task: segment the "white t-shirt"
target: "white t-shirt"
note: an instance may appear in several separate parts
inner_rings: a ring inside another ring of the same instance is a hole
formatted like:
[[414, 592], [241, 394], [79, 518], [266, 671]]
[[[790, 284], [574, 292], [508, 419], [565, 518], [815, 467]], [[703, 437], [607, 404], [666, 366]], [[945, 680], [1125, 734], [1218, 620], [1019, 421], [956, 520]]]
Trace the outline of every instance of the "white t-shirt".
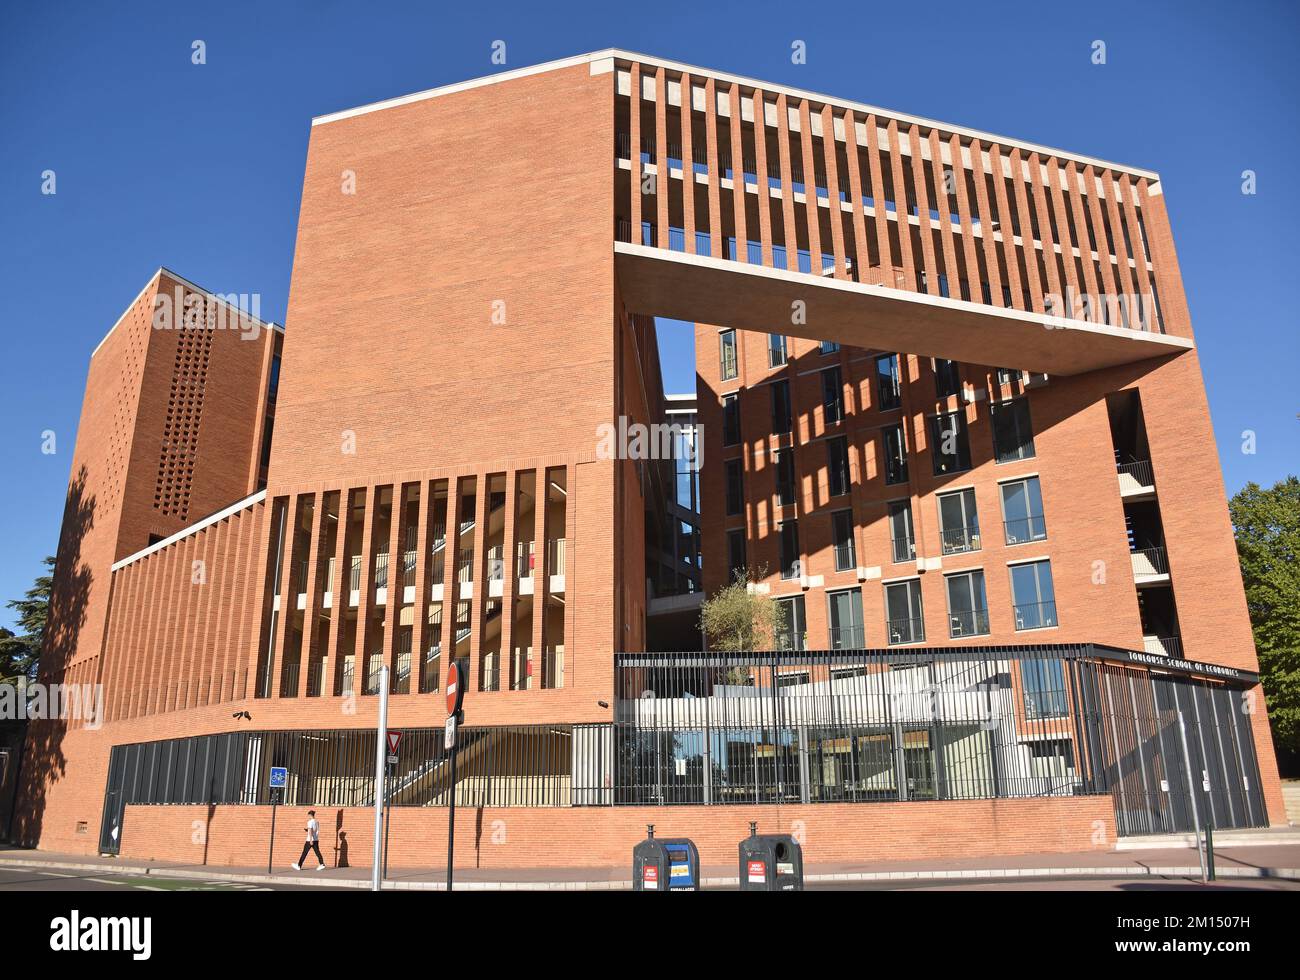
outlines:
[[306, 827], [307, 842], [317, 842], [319, 826], [318, 821], [313, 817], [308, 820]]

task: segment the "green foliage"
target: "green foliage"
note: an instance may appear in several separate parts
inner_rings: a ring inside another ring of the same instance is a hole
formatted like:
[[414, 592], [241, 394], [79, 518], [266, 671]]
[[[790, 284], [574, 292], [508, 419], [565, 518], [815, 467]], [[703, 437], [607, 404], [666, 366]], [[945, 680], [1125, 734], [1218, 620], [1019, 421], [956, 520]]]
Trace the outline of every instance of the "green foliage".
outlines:
[[35, 681], [46, 626], [54, 563], [54, 557], [47, 557], [44, 562], [49, 572], [37, 577], [32, 588], [28, 590], [24, 598], [8, 601], [7, 607], [17, 612], [16, 624], [21, 632], [17, 634], [7, 629], [0, 628], [0, 683], [16, 683], [18, 677], [25, 676], [30, 681]]
[[[752, 592], [747, 588], [751, 580], [746, 575], [738, 574], [733, 582], [720, 590], [702, 603], [700, 624], [707, 638], [710, 650], [724, 652], [742, 652], [776, 649], [779, 638], [786, 628], [784, 607], [766, 595]], [[762, 578], [761, 571], [756, 578]]]
[[1300, 751], [1300, 480], [1294, 475], [1266, 490], [1251, 482], [1231, 499], [1229, 506], [1252, 626], [1261, 669], [1261, 677], [1277, 747], [1292, 752]]

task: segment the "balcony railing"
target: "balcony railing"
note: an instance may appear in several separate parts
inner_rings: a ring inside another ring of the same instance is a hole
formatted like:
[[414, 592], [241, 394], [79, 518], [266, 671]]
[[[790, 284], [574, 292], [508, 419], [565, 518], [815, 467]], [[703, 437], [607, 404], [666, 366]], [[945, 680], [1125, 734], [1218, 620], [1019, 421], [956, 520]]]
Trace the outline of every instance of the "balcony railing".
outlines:
[[546, 541], [546, 566], [548, 575], [565, 575], [565, 569], [567, 538], [556, 538]]
[[498, 544], [488, 549], [486, 553], [487, 571], [487, 579], [491, 582], [504, 580], [504, 544]]
[[947, 555], [973, 551], [981, 549], [979, 525], [966, 526], [942, 529], [940, 533], [942, 549], [942, 554]]
[[382, 651], [376, 650], [371, 656], [367, 665], [367, 670], [364, 694], [371, 695], [379, 693], [381, 671], [384, 665]]
[[434, 644], [425, 653], [422, 659], [419, 689], [421, 693], [430, 693], [439, 689], [439, 673], [441, 650], [440, 644]]
[[500, 690], [500, 669], [496, 655], [487, 654], [480, 667], [480, 690], [486, 692], [495, 692]]
[[829, 628], [830, 649], [861, 649], [865, 646], [864, 630], [863, 626]]
[[389, 553], [385, 551], [377, 553], [375, 561], [375, 585], [376, 589], [387, 588], [388, 583], [389, 561]]
[[564, 688], [564, 675], [565, 671], [564, 652], [562, 648], [555, 648], [544, 651], [542, 657], [542, 688], [555, 689]]
[[1168, 567], [1165, 549], [1161, 547], [1150, 548], [1131, 551], [1132, 568], [1135, 578], [1140, 579], [1149, 578], [1168, 574]]
[[1068, 698], [1064, 689], [1038, 689], [1025, 691], [1024, 696], [1025, 714], [1027, 719], [1032, 720], [1066, 717], [1068, 713]]
[[987, 635], [990, 631], [990, 627], [987, 609], [971, 610], [950, 612], [950, 638], [958, 638], [972, 636]]
[[1117, 472], [1122, 493], [1127, 492], [1133, 492], [1154, 487], [1154, 479], [1152, 467], [1149, 460], [1132, 460], [1125, 462], [1117, 462]]
[[923, 619], [919, 618], [889, 619], [886, 624], [888, 641], [889, 645], [894, 645], [920, 642], [925, 639], [924, 624]]
[[1058, 625], [1056, 609], [1054, 601], [1036, 603], [1016, 604], [1013, 607], [1016, 631], [1041, 628], [1054, 627]]
[[1005, 541], [1006, 545], [1013, 545], [1045, 539], [1047, 535], [1044, 516], [1040, 515], [1031, 515], [1025, 518], [1021, 518], [1004, 521]]
[[280, 693], [280, 698], [293, 698], [298, 696], [299, 663], [295, 662], [282, 664], [281, 674]]
[[324, 688], [326, 661], [320, 660], [312, 664], [309, 669], [307, 681], [307, 697], [320, 697]]
[[409, 652], [399, 653], [396, 658], [395, 669], [392, 675], [390, 687], [390, 693], [397, 694], [406, 694], [410, 692], [411, 670], [411, 656]]
[[350, 565], [349, 590], [353, 591], [359, 591], [361, 578], [361, 555], [354, 555], [349, 557]]
[[458, 556], [457, 569], [457, 581], [461, 583], [469, 583], [471, 579], [473, 556], [473, 548], [461, 549]]
[[913, 540], [901, 538], [892, 538], [893, 556], [894, 563], [909, 561], [915, 558], [915, 544]]
[[535, 561], [534, 542], [516, 542], [516, 578], [528, 578], [532, 577]]
[[1180, 637], [1174, 636], [1145, 636], [1143, 640], [1145, 653], [1179, 659], [1183, 657]]

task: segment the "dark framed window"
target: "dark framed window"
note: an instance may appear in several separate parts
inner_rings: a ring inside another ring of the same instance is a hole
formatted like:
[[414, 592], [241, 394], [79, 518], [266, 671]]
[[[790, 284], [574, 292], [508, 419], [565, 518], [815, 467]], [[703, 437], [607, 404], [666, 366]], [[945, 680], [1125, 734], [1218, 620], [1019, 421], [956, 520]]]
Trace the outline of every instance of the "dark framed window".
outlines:
[[788, 380], [782, 379], [769, 385], [771, 393], [772, 430], [774, 434], [783, 434], [791, 432], [792, 422], [790, 391], [790, 385]]
[[720, 350], [720, 373], [722, 381], [734, 379], [738, 376], [738, 363], [736, 334], [734, 330], [727, 330], [719, 334]]
[[841, 421], [843, 416], [843, 388], [840, 368], [836, 366], [825, 370], [821, 372], [822, 391], [825, 420], [826, 424], [832, 424]]
[[842, 496], [848, 494], [850, 489], [850, 473], [847, 438], [843, 436], [827, 440], [829, 490], [830, 496]]
[[960, 393], [961, 389], [960, 371], [958, 362], [946, 359], [936, 358], [934, 362], [934, 372], [936, 391], [936, 396], [941, 399]]
[[968, 430], [964, 410], [958, 410], [953, 412], [941, 413], [931, 418], [932, 450], [933, 471], [936, 476], [960, 472], [971, 468]]
[[892, 548], [892, 559], [894, 563], [909, 561], [915, 558], [915, 543], [910, 500], [899, 500], [888, 502], [889, 524]]
[[747, 575], [746, 538], [746, 532], [742, 529], [734, 529], [727, 532], [729, 572], [732, 581], [739, 575]]
[[1026, 719], [1037, 719], [1065, 717], [1068, 713], [1068, 702], [1063, 664], [1059, 658], [1044, 659], [1026, 659], [1019, 662], [1023, 684]]
[[723, 445], [727, 446], [739, 444], [741, 440], [739, 394], [730, 394], [723, 397]]
[[991, 416], [995, 458], [998, 463], [1034, 458], [1035, 452], [1028, 399], [1023, 397], [1006, 402], [994, 403], [991, 407]]
[[742, 463], [738, 458], [725, 461], [725, 485], [726, 513], [729, 517], [739, 515], [743, 512], [743, 478]]
[[948, 605], [950, 638], [986, 635], [990, 632], [984, 576], [982, 569], [948, 576], [945, 581]]
[[938, 495], [942, 554], [947, 555], [978, 550], [982, 547], [974, 489], [967, 489]]
[[857, 649], [865, 645], [861, 591], [858, 587], [841, 591], [827, 592], [830, 649]]
[[901, 408], [901, 380], [898, 354], [887, 354], [876, 358], [877, 385], [880, 411], [889, 411]]
[[856, 565], [856, 553], [855, 549], [853, 520], [851, 510], [840, 510], [832, 513], [832, 535], [834, 550], [836, 571], [844, 571], [854, 569]]
[[778, 367], [787, 363], [788, 356], [786, 339], [784, 335], [769, 334], [768, 339], [769, 367]]
[[1047, 536], [1041, 490], [1038, 477], [1028, 477], [1023, 479], [1001, 483], [1000, 489], [1006, 545], [1014, 545], [1045, 539]]
[[805, 603], [804, 595], [775, 600], [784, 612], [782, 627], [776, 638], [777, 650], [801, 650], [805, 649], [806, 626]]
[[1014, 617], [1016, 631], [1058, 626], [1050, 561], [1045, 559], [1010, 566]]
[[882, 442], [884, 453], [885, 484], [895, 484], [908, 482], [908, 468], [906, 446], [902, 423], [882, 429]]
[[841, 350], [839, 343], [822, 340], [819, 345], [819, 352], [823, 355], [827, 355], [837, 353]]
[[780, 530], [780, 545], [781, 579], [786, 580], [800, 578], [801, 568], [797, 520], [790, 520], [782, 523]]
[[795, 504], [795, 475], [794, 456], [792, 450], [783, 450], [777, 452], [775, 460], [775, 473], [778, 501], [781, 506], [787, 506]]
[[922, 642], [925, 636], [920, 584], [917, 579], [885, 585], [886, 626], [887, 644], [892, 645]]

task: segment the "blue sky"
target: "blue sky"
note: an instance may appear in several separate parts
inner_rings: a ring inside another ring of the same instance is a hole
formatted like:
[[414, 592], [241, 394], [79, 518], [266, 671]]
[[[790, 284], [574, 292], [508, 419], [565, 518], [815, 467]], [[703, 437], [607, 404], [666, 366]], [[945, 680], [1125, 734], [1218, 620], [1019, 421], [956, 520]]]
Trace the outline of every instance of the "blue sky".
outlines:
[[[1290, 2], [1093, 2], [1081, 5], [944, 2], [889, 8], [874, 3], [556, 4], [351, 3], [333, 0], [187, 3], [5, 4], [0, 19], [0, 281], [3, 297], [0, 447], [11, 468], [0, 499], [0, 600], [21, 595], [55, 546], [90, 351], [160, 264], [218, 292], [260, 292], [263, 317], [283, 323], [310, 116], [503, 70], [490, 62], [493, 41], [504, 40], [509, 69], [611, 45], [799, 87], [1157, 170], [1162, 175], [1206, 378], [1228, 492], [1251, 480], [1269, 484], [1300, 468], [1300, 328], [1287, 292], [1297, 279], [1298, 153], [1297, 5]], [[674, 390], [693, 389], [692, 347], [684, 329], [669, 329], [665, 381]], [[40, 194], [44, 170], [56, 171], [57, 195]], [[1240, 193], [1245, 169], [1257, 172], [1258, 194]], [[1107, 64], [1091, 64], [1092, 42], [1106, 42]], [[791, 64], [794, 40], [807, 43], [807, 64]], [[193, 41], [205, 41], [207, 64], [191, 64]], [[41, 453], [43, 431], [56, 432], [57, 453]], [[1242, 431], [1256, 432], [1256, 453], [1242, 453]]]

